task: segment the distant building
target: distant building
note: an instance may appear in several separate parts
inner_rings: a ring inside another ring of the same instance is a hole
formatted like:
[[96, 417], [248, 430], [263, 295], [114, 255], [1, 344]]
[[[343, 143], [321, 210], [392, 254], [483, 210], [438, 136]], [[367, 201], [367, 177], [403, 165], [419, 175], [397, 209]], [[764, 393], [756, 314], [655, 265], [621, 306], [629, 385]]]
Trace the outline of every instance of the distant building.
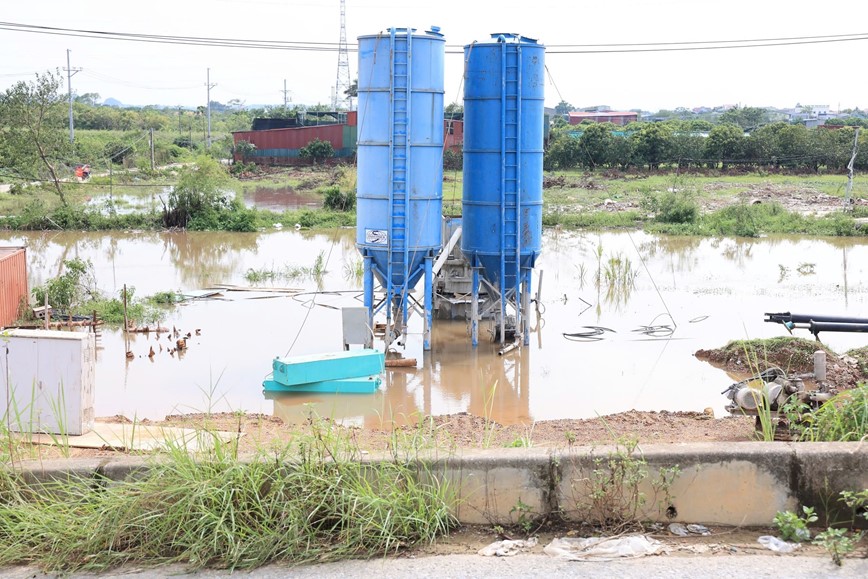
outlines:
[[579, 112], [573, 111], [568, 114], [568, 120], [571, 125], [576, 125], [586, 120], [599, 123], [608, 122], [621, 126], [638, 121], [640, 115], [635, 112], [619, 112], [615, 111], [595, 112]]
[[461, 152], [463, 146], [464, 132], [464, 121], [460, 119], [445, 118], [444, 123], [444, 148], [457, 152]]

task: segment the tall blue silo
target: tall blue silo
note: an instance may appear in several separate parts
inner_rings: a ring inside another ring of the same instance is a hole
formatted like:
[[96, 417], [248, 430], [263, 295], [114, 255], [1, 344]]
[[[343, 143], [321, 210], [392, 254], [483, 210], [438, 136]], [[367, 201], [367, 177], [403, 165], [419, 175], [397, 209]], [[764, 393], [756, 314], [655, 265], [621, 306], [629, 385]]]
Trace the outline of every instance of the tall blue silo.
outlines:
[[[387, 317], [386, 344], [406, 332], [410, 301], [409, 293], [424, 274], [425, 350], [430, 348], [432, 265], [441, 242], [444, 67], [445, 40], [436, 27], [420, 34], [409, 28], [392, 28], [384, 33], [359, 37], [357, 176], [357, 246], [364, 259], [364, 298], [371, 326], [375, 314], [385, 308]], [[385, 299], [374, 304], [374, 279], [385, 291]]]
[[535, 40], [513, 34], [494, 34], [490, 42], [465, 46], [463, 228], [461, 249], [473, 266], [472, 339], [475, 346], [478, 340], [478, 280], [480, 272], [488, 290], [500, 301], [498, 322], [500, 341], [505, 342], [510, 308], [515, 313], [514, 330], [521, 333], [526, 345], [529, 339], [527, 313], [532, 269], [542, 244], [542, 186], [544, 111], [544, 47]]

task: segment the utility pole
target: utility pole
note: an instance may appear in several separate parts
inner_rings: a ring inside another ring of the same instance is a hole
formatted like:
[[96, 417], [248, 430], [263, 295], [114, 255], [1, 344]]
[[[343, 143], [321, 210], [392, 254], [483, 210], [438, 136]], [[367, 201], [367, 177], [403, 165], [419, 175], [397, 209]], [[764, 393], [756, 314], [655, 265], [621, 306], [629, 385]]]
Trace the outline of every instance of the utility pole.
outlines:
[[81, 71], [81, 68], [77, 68], [73, 69], [70, 64], [70, 54], [71, 50], [67, 48], [67, 66], [64, 70], [68, 72], [68, 89], [69, 111], [69, 139], [70, 143], [74, 143], [74, 132], [73, 109], [73, 100], [71, 84], [71, 79], [76, 73]]
[[340, 0], [340, 35], [336, 81], [334, 94], [332, 102], [333, 108], [336, 111], [339, 104], [349, 109], [351, 105], [351, 97], [346, 94], [350, 88], [350, 75], [348, 49], [346, 35], [346, 11], [345, 0]]
[[210, 149], [211, 143], [211, 108], [210, 89], [218, 85], [210, 83], [210, 67], [207, 70], [206, 82], [207, 90], [207, 128], [206, 147]]
[[150, 128], [149, 134], [150, 156], [150, 165], [151, 171], [155, 171], [155, 157], [154, 134], [154, 129]]
[[287, 81], [288, 80], [284, 79], [284, 87], [282, 93], [283, 91], [284, 99], [284, 108], [288, 108], [288, 101], [289, 103], [288, 95], [290, 91], [287, 88]]
[[847, 166], [848, 172], [848, 181], [846, 189], [845, 202], [845, 209], [852, 209], [852, 200], [851, 195], [854, 176], [854, 164], [858, 149], [858, 141], [860, 128], [858, 126], [855, 130], [853, 149], [851, 158]]

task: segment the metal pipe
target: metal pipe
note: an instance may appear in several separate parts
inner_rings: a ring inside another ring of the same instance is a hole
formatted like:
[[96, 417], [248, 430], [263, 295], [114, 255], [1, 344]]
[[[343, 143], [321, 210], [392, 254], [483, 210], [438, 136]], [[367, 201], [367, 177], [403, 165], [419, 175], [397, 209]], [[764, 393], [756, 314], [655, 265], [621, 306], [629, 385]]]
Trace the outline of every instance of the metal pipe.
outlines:
[[474, 348], [478, 346], [479, 302], [478, 304], [479, 294], [479, 272], [478, 268], [474, 267], [472, 269], [472, 275], [471, 308], [471, 341]]
[[868, 333], [868, 322], [864, 323], [850, 323], [832, 322], [820, 321], [822, 322], [812, 321], [808, 326], [810, 333], [816, 337], [821, 332], [847, 332]]
[[785, 325], [792, 324], [808, 324], [812, 322], [836, 322], [858, 324], [868, 324], [868, 318], [861, 318], [842, 316], [812, 315], [810, 314], [795, 314], [788, 312], [780, 313], [765, 313], [765, 322], [781, 323]]
[[374, 327], [373, 320], [373, 282], [372, 257], [367, 254], [363, 254], [363, 281], [364, 305], [367, 310], [367, 318], [368, 330], [371, 336], [373, 336]]
[[423, 350], [431, 350], [432, 317], [433, 303], [433, 256], [430, 255], [425, 258], [425, 276], [424, 295], [425, 323], [423, 342]]
[[525, 273], [522, 283], [521, 306], [522, 313], [521, 322], [521, 330], [523, 338], [523, 344], [528, 347], [529, 343], [529, 335], [530, 331], [529, 316], [530, 294], [532, 270], [528, 268]]

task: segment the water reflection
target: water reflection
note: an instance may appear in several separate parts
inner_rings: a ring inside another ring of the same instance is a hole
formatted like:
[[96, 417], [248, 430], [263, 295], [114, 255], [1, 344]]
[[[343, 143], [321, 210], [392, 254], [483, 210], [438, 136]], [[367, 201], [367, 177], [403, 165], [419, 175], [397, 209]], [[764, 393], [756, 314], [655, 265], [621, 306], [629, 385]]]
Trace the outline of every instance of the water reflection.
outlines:
[[[542, 419], [592, 416], [631, 409], [701, 410], [709, 405], [720, 413], [725, 403], [720, 393], [731, 381], [725, 374], [692, 356], [695, 350], [719, 347], [731, 339], [772, 337], [786, 334], [780, 325], [763, 323], [763, 312], [786, 311], [861, 316], [868, 314], [868, 242], [862, 238], [825, 240], [790, 237], [745, 240], [729, 238], [673, 238], [642, 233], [546, 231], [535, 277], [541, 296], [529, 347], [501, 358], [489, 342], [471, 349], [465, 321], [435, 322], [432, 351], [421, 349], [421, 319], [413, 317], [405, 355], [420, 360], [420, 369], [387, 372], [381, 392], [368, 396], [263, 396], [261, 385], [275, 356], [336, 351], [342, 347], [340, 307], [359, 305], [360, 285], [353, 230], [287, 231], [265, 233], [121, 232], [111, 234], [70, 232], [0, 233], [0, 242], [28, 245], [30, 287], [56, 275], [63, 260], [76, 257], [93, 261], [98, 288], [114, 295], [125, 284], [135, 287], [139, 297], [168, 289], [192, 290], [218, 283], [242, 286], [287, 285], [281, 281], [251, 284], [244, 278], [247, 270], [311, 265], [322, 255], [323, 275], [292, 282], [310, 293], [295, 299], [279, 292], [225, 291], [220, 299], [189, 302], [173, 311], [165, 323], [186, 332], [199, 329], [183, 356], [171, 355], [169, 337], [137, 334], [129, 337], [134, 360], [126, 361], [123, 335], [106, 330], [98, 356], [96, 410], [99, 416], [119, 414], [147, 418], [203, 409], [274, 413], [286, 419], [303, 420], [313, 404], [319, 414], [370, 427], [415, 420], [418, 413], [472, 412], [500, 423], [519, 423]], [[616, 255], [636, 273], [627, 291], [611, 294], [607, 282], [595, 283], [596, 271]], [[597, 342], [570, 342], [563, 337], [591, 324], [612, 329]], [[836, 352], [865, 345], [865, 335], [837, 334], [822, 337]], [[641, 326], [672, 325], [670, 340], [641, 334]], [[810, 275], [797, 272], [802, 263], [814, 264]], [[781, 265], [791, 273], [781, 278]]]

